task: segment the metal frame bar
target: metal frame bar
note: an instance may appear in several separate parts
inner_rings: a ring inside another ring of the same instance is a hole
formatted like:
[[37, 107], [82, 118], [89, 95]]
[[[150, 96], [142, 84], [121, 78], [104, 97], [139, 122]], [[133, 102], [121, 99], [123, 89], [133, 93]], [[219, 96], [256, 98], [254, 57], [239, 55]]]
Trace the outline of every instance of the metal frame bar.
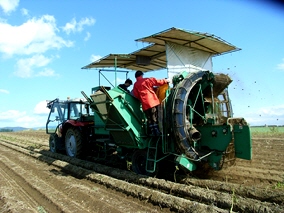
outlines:
[[[126, 73], [126, 78], [127, 80], [129, 71], [123, 70], [107, 69], [100, 69], [99, 72], [99, 86], [101, 86], [101, 74], [107, 82], [113, 87], [114, 87], [114, 86], [107, 78], [102, 72], [112, 72], [116, 73], [119, 72]], [[116, 87], [117, 78], [116, 80], [116, 76], [115, 74], [115, 85]]]

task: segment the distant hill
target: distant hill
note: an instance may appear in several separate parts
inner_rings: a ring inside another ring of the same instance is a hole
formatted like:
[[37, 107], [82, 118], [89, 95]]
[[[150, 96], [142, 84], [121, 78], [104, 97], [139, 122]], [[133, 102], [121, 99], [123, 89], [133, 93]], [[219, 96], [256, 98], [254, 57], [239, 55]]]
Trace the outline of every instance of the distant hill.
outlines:
[[2, 127], [1, 129], [0, 127], [0, 131], [9, 130], [11, 130], [15, 132], [18, 131], [22, 131], [30, 129], [31, 128], [17, 127]]

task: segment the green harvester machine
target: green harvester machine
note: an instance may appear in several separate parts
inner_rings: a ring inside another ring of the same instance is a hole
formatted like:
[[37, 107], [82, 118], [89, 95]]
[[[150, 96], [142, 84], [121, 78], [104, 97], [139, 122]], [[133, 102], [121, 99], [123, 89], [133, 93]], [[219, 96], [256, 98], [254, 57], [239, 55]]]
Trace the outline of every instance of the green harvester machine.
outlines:
[[[132, 94], [125, 91], [118, 86], [111, 87], [98, 85], [92, 89], [90, 96], [82, 92], [85, 99], [84, 104], [91, 109], [87, 114], [88, 125], [75, 126], [65, 125], [69, 121], [60, 122], [57, 129], [61, 132], [59, 142], [53, 140], [51, 144], [60, 143], [75, 150], [73, 157], [81, 157], [76, 155], [77, 151], [83, 147], [91, 146], [95, 154], [105, 160], [114, 155], [130, 164], [133, 171], [139, 174], [152, 175], [161, 170], [170, 170], [169, 166], [180, 167], [187, 171], [203, 170], [205, 164], [218, 171], [226, 164], [234, 164], [236, 158], [252, 160], [252, 145], [249, 125], [243, 117], [234, 118], [228, 91], [228, 87], [232, 80], [227, 74], [213, 73], [212, 58], [222, 54], [239, 50], [238, 48], [211, 34], [194, 32], [176, 28], [169, 29], [136, 41], [146, 42], [150, 45], [129, 54], [110, 54], [90, 64], [83, 67], [83, 69], [95, 69], [102, 70], [112, 68], [115, 74], [120, 70], [135, 71], [139, 70], [145, 73], [156, 71], [155, 75], [160, 71], [167, 71], [168, 78], [172, 79], [172, 83], [166, 92], [165, 97], [159, 106], [158, 114], [160, 135], [152, 135], [147, 129], [147, 119], [141, 108], [141, 103]], [[64, 127], [69, 128], [78, 128], [76, 134], [66, 137]], [[76, 122], [85, 122], [82, 118]]]

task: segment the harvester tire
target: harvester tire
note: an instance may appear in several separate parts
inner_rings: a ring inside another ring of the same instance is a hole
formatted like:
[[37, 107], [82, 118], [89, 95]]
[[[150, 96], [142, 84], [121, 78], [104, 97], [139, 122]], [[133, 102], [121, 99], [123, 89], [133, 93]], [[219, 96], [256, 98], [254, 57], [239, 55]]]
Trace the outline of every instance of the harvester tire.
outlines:
[[75, 157], [78, 158], [82, 156], [83, 150], [83, 143], [81, 134], [79, 130], [75, 128], [71, 128], [67, 130], [65, 137], [65, 144], [66, 154], [71, 157]]
[[[174, 133], [175, 138], [178, 146], [179, 152], [183, 153], [189, 158], [194, 160], [198, 158], [197, 153], [192, 149], [193, 141], [193, 136], [188, 129], [186, 120], [187, 118], [187, 107], [188, 107], [187, 103], [190, 94], [193, 88], [198, 82], [202, 80], [202, 78], [205, 73], [201, 71], [192, 74], [181, 82], [176, 89], [175, 93], [173, 93], [172, 111], [170, 112], [173, 116], [171, 118], [172, 126]], [[198, 132], [197, 136], [200, 137], [200, 133]]]
[[135, 173], [145, 175], [147, 174], [147, 172], [145, 168], [146, 168], [146, 164], [147, 152], [144, 150], [136, 150], [133, 155], [132, 158], [132, 169]]
[[146, 168], [147, 152], [146, 150], [135, 150], [132, 156], [132, 169], [135, 173], [143, 175], [145, 175], [153, 177], [157, 175], [158, 173], [158, 168], [159, 164], [157, 162], [156, 167], [156, 168], [155, 172], [147, 172]]

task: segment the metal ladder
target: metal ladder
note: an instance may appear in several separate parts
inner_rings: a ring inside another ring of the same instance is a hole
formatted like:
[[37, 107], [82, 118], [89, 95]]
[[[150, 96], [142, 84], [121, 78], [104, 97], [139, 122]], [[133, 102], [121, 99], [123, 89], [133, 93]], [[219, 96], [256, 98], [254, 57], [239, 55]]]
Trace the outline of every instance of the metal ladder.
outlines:
[[158, 138], [157, 142], [156, 140], [153, 140], [153, 138], [157, 138], [157, 137], [151, 137], [148, 143], [147, 157], [146, 162], [146, 171], [152, 173], [153, 171], [154, 173], [156, 169], [157, 157], [157, 152], [158, 144], [160, 140], [161, 137], [159, 135]]

